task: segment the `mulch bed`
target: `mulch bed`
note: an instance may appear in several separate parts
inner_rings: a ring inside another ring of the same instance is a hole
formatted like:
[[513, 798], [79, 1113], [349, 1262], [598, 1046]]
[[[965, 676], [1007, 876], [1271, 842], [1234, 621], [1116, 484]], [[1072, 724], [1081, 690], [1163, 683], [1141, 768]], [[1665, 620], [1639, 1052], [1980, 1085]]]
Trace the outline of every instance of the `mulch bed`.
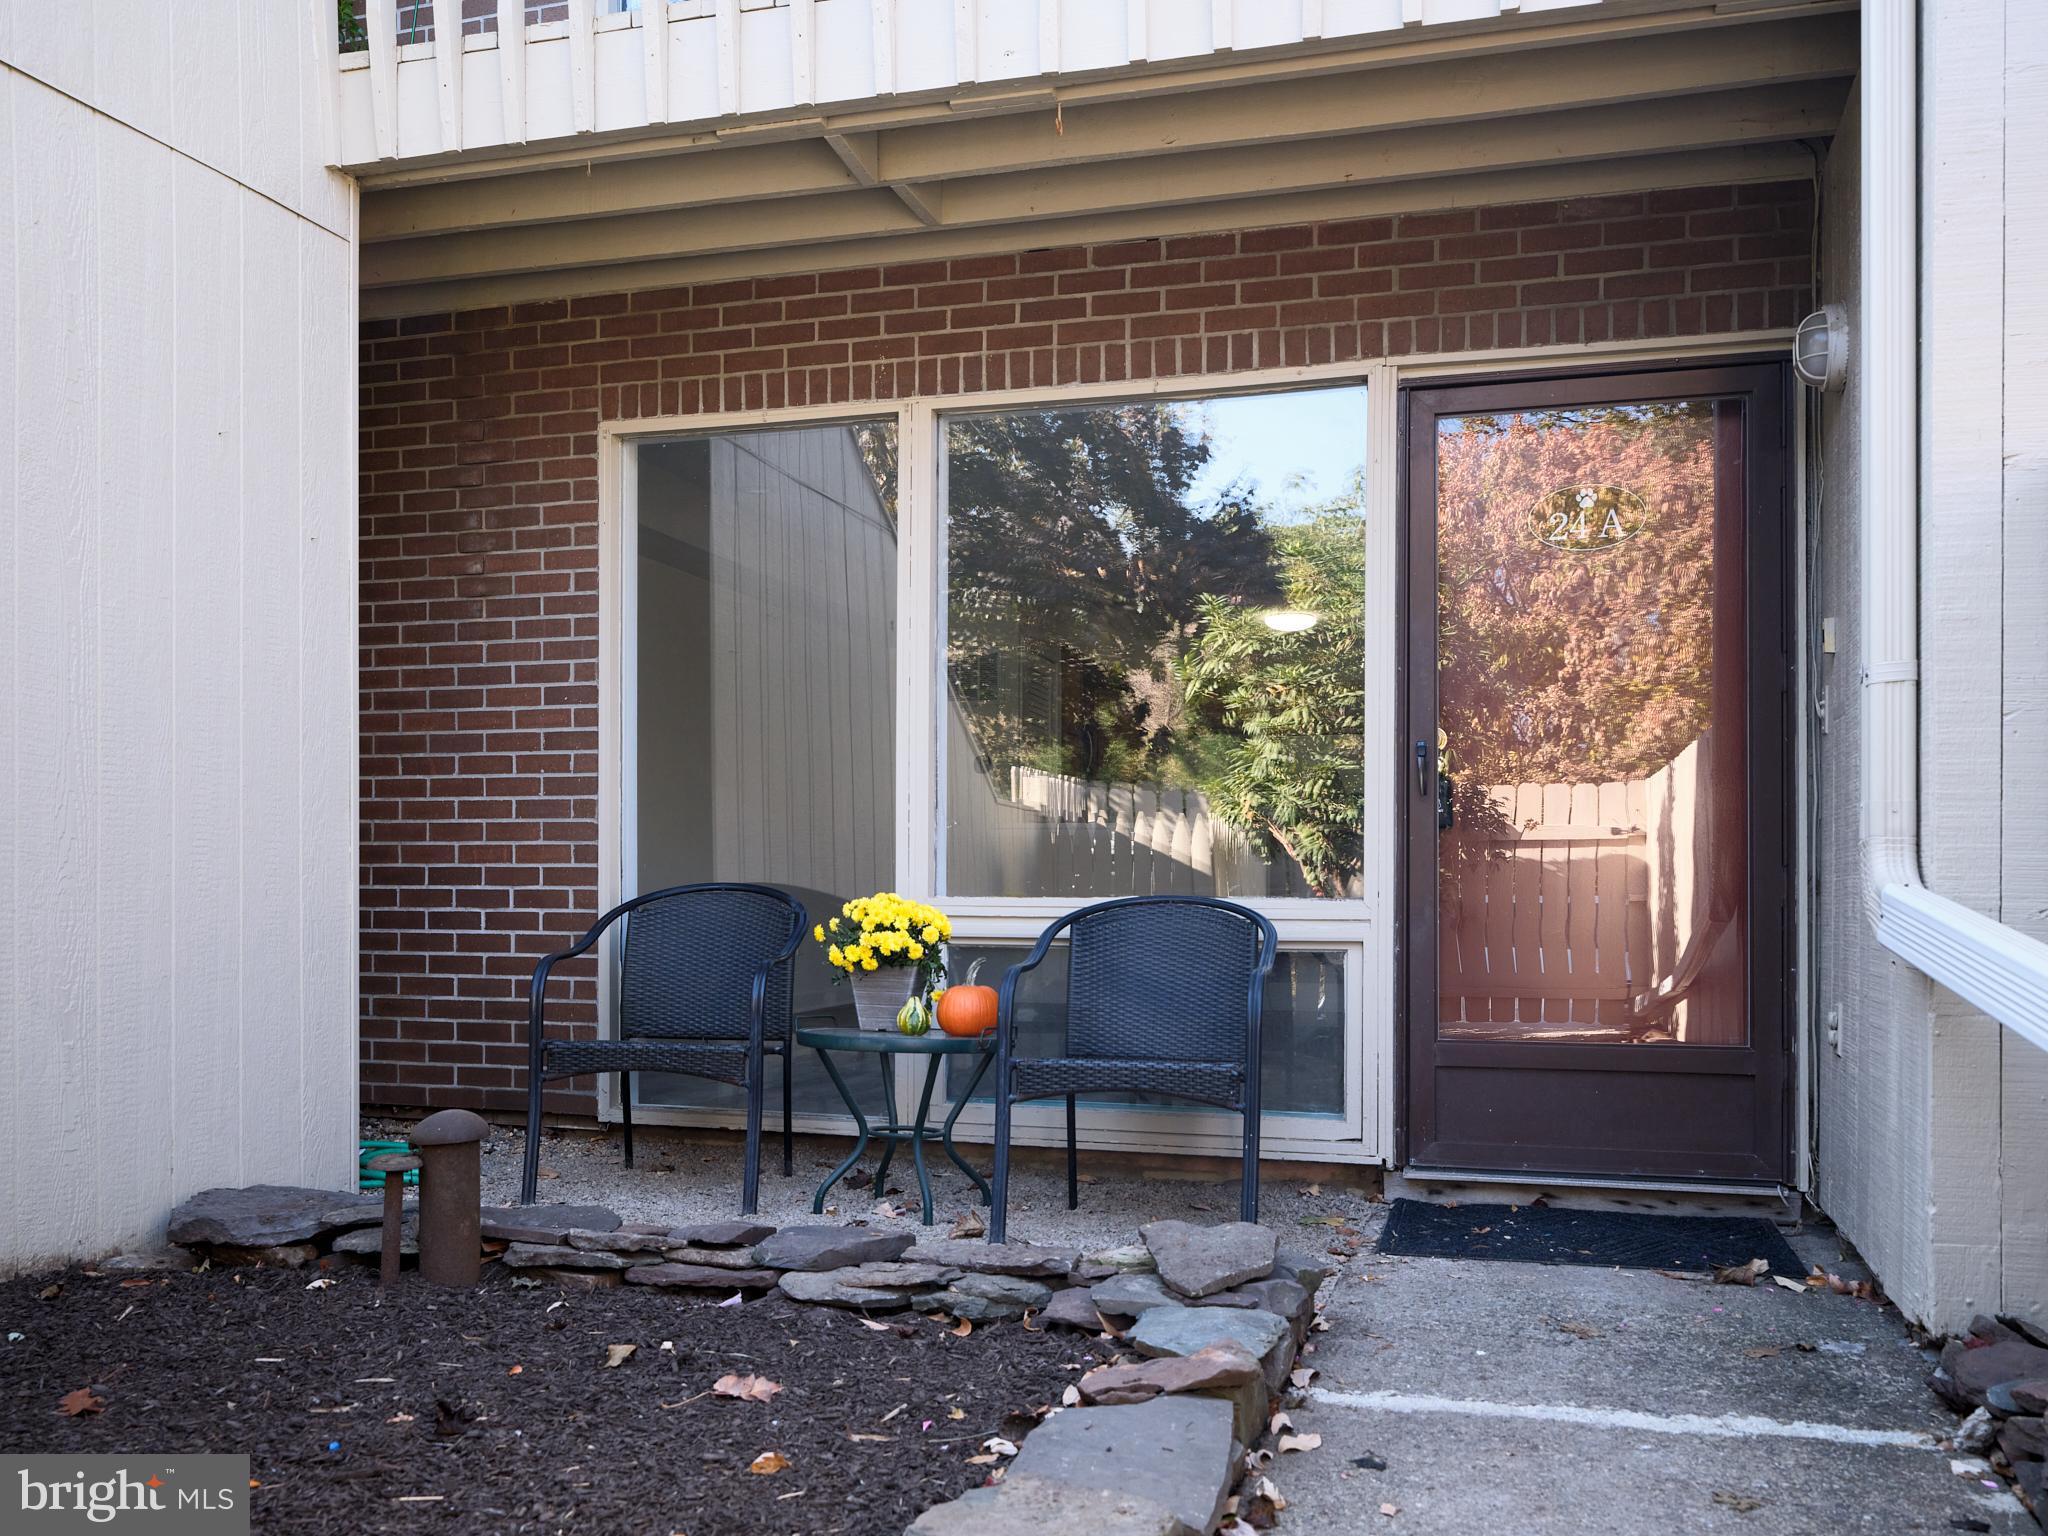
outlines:
[[[0, 1283], [0, 1330], [26, 1336], [0, 1346], [0, 1446], [11, 1452], [216, 1451], [252, 1456], [254, 1529], [264, 1532], [579, 1531], [699, 1536], [898, 1536], [921, 1511], [984, 1481], [988, 1468], [967, 1462], [991, 1434], [1021, 1439], [1033, 1410], [1052, 1402], [1108, 1349], [1091, 1339], [1001, 1322], [958, 1338], [932, 1318], [902, 1313], [876, 1331], [850, 1313], [769, 1298], [734, 1307], [625, 1287], [582, 1293], [516, 1286], [493, 1266], [475, 1293], [439, 1291], [408, 1273], [387, 1302], [369, 1271], [336, 1267], [333, 1287], [306, 1289], [315, 1272], [252, 1269], [138, 1277], [67, 1272]], [[710, 1395], [711, 1382], [728, 1371], [767, 1377], [784, 1388], [769, 1404]], [[99, 1412], [65, 1417], [58, 1400], [84, 1386], [105, 1399]], [[769, 1450], [788, 1458], [787, 1470], [760, 1476], [748, 1465]], [[607, 1344], [639, 1346], [621, 1367], [605, 1369]]]

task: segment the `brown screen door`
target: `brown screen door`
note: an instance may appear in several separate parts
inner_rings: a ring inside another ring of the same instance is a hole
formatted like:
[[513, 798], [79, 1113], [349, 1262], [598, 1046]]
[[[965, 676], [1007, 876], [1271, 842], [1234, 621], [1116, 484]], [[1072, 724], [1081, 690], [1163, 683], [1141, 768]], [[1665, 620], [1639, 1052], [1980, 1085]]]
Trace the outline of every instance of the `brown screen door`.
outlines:
[[1786, 1178], [1789, 1127], [1790, 667], [1789, 429], [1782, 367], [1766, 364], [1413, 389], [1405, 398], [1409, 559], [1405, 727], [1407, 1164], [1423, 1168], [1767, 1182]]

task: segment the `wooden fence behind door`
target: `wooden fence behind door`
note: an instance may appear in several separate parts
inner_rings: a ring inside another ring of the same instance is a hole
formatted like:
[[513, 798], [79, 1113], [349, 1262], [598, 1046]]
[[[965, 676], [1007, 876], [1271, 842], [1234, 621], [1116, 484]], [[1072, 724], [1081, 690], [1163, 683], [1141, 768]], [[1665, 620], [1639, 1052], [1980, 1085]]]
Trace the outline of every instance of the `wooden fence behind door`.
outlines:
[[1708, 737], [1702, 735], [1655, 775], [1630, 781], [1493, 785], [1486, 789], [1501, 826], [1456, 827], [1441, 834], [1446, 861], [1439, 924], [1439, 1034], [1448, 1038], [1578, 1041], [1665, 1038], [1704, 1044], [1734, 1043], [1702, 1033], [1740, 1035], [1740, 1017], [1711, 1024], [1687, 993], [1697, 954], [1717, 941], [1706, 877], [1709, 835]]

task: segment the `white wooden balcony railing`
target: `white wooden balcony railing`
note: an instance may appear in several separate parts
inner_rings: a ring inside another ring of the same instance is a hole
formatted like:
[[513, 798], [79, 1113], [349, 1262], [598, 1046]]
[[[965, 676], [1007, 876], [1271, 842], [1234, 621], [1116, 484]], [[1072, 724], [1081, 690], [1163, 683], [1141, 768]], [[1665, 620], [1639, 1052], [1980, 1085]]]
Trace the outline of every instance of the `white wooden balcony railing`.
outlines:
[[[902, 99], [977, 96], [995, 111], [1059, 78], [1215, 62], [1253, 51], [1314, 50], [1348, 42], [1399, 42], [1404, 31], [1466, 32], [1529, 24], [1541, 12], [1615, 9], [1615, 0], [672, 0], [626, 6], [619, 0], [499, 0], [495, 15], [478, 16], [476, 0], [463, 8], [470, 31], [432, 28], [431, 9], [406, 0], [367, 0], [367, 49], [340, 54], [339, 160], [359, 173], [464, 154], [542, 150], [586, 136], [647, 137], [684, 124], [711, 135], [745, 132], [745, 119], [770, 120]], [[1630, 0], [1630, 15], [1675, 9], [1674, 0]]]

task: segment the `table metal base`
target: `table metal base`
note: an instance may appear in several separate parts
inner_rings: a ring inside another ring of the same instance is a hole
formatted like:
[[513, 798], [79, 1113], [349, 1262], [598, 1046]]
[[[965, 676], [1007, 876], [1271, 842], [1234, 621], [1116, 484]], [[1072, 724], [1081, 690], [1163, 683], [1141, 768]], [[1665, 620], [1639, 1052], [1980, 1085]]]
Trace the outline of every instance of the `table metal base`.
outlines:
[[933, 1225], [933, 1201], [924, 1148], [928, 1141], [937, 1140], [949, 1158], [979, 1189], [983, 1206], [991, 1204], [990, 1184], [962, 1157], [952, 1137], [955, 1124], [989, 1066], [993, 1051], [977, 1052], [975, 1070], [938, 1130], [927, 1124], [941, 1057], [935, 1054], [927, 1058], [927, 1069], [914, 1122], [904, 1125], [899, 1116], [894, 1085], [893, 1054], [877, 1054], [883, 1082], [886, 1121], [871, 1124], [862, 1111], [853, 1092], [825, 1047], [815, 1051], [857, 1125], [857, 1139], [852, 1152], [818, 1185], [813, 1204], [814, 1214], [822, 1214], [828, 1191], [860, 1162], [872, 1139], [887, 1143], [873, 1183], [878, 1198], [884, 1194], [886, 1177], [898, 1145], [909, 1143], [921, 1194], [923, 1225]]

